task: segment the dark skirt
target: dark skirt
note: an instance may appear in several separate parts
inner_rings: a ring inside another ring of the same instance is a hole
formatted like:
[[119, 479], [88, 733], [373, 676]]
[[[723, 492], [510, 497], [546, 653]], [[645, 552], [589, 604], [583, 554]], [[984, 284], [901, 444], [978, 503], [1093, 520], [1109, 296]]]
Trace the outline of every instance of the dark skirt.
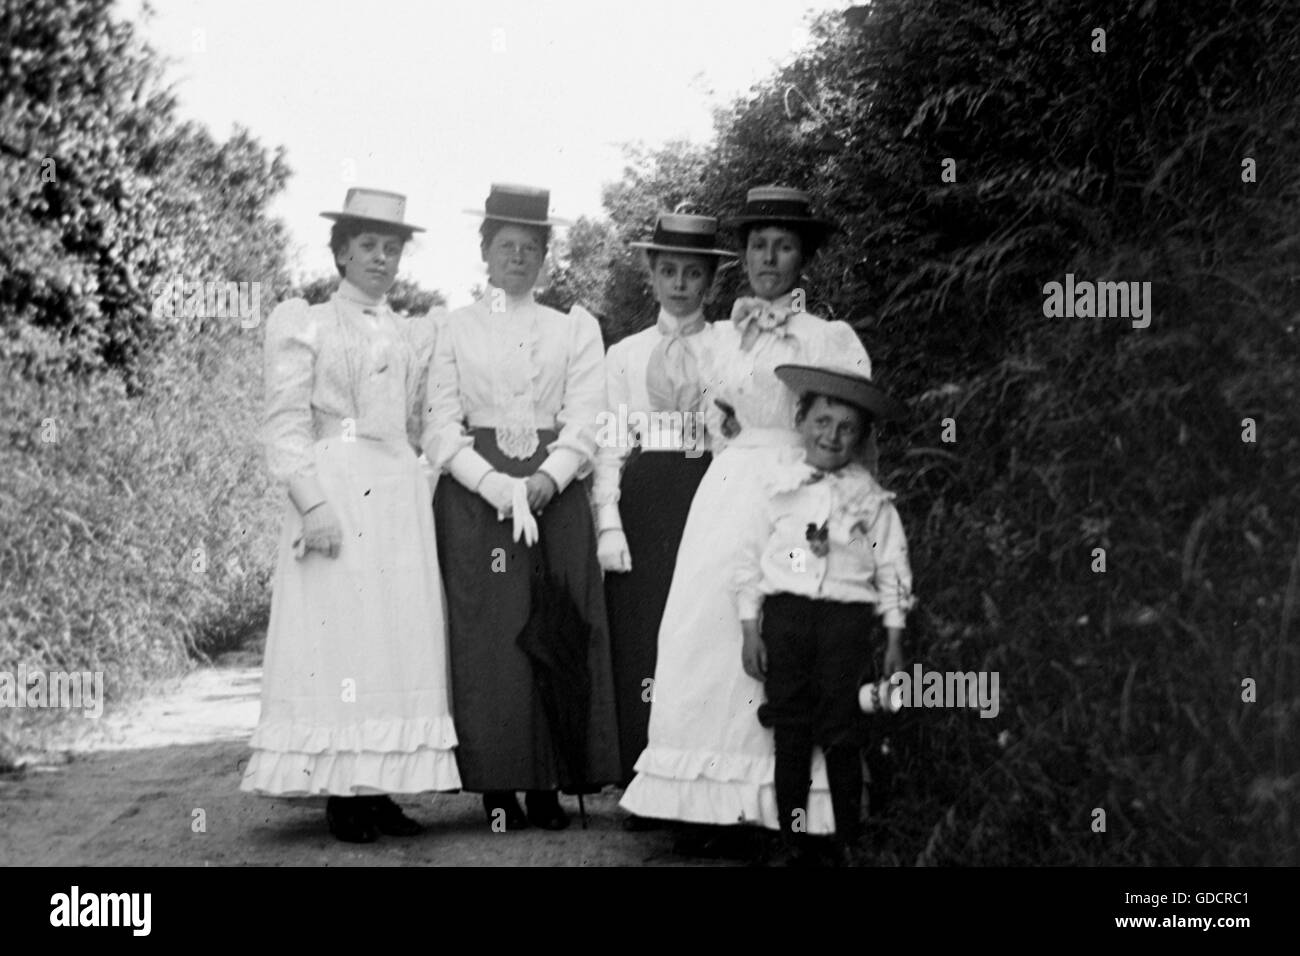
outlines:
[[670, 588], [679, 547], [694, 494], [711, 461], [711, 454], [693, 458], [674, 452], [633, 452], [624, 468], [620, 484], [620, 512], [633, 570], [627, 573], [608, 573], [605, 578], [605, 594], [608, 607], [624, 782], [632, 780], [636, 761], [646, 746], [659, 626]]
[[[574, 481], [538, 514], [539, 542], [531, 549], [512, 540], [512, 521], [498, 521], [494, 508], [445, 474], [439, 481], [434, 501], [435, 527], [446, 597], [453, 716], [459, 742], [457, 757], [464, 790], [591, 789], [619, 781], [620, 768], [606, 609], [586, 483]], [[529, 619], [533, 604], [533, 575], [539, 561], [570, 598], [589, 629], [587, 661], [590, 686], [583, 781], [575, 781], [565, 772], [529, 658], [516, 644]], [[528, 461], [509, 458], [498, 450], [493, 429], [471, 429], [476, 449], [495, 469], [515, 477], [531, 476], [545, 459], [554, 431], [539, 431], [539, 451]]]

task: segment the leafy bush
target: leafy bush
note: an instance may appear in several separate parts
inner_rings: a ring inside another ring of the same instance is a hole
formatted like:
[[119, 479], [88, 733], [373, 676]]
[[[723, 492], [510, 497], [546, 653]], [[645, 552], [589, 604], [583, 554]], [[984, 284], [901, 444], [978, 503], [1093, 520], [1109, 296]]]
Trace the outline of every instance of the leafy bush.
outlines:
[[[1002, 713], [989, 721], [964, 712], [914, 711], [884, 726], [899, 760], [897, 800], [875, 835], [886, 858], [930, 864], [1224, 864], [1300, 862], [1296, 828], [1300, 765], [1295, 627], [1300, 570], [1294, 489], [1300, 485], [1295, 283], [1300, 156], [1295, 90], [1300, 87], [1300, 9], [1269, 1], [1247, 18], [1206, 3], [880, 0], [818, 21], [813, 47], [718, 118], [717, 141], [680, 172], [680, 148], [634, 155], [624, 184], [605, 193], [619, 235], [643, 226], [647, 207], [687, 199], [721, 215], [740, 209], [747, 188], [772, 181], [806, 187], [843, 230], [809, 268], [812, 308], [859, 329], [883, 384], [912, 404], [910, 425], [884, 437], [885, 484], [900, 492], [921, 604], [909, 627], [912, 656], [931, 670], [998, 670]], [[1127, 319], [1046, 319], [1043, 286], [1072, 272], [1080, 279], [1150, 281], [1155, 308], [1150, 328], [1134, 330]], [[632, 278], [612, 273], [604, 303], [630, 301]], [[1093, 52], [1095, 27], [1106, 29], [1106, 53]], [[1105, 833], [1091, 829], [1097, 807], [1108, 815]], [[1256, 702], [1243, 702], [1245, 678], [1256, 682]], [[1245, 181], [1244, 159], [1255, 160], [1258, 182]], [[946, 418], [956, 426], [956, 443], [941, 440]], [[1246, 418], [1255, 420], [1257, 441], [1243, 441]], [[947, 158], [955, 160], [956, 182], [941, 178]]]

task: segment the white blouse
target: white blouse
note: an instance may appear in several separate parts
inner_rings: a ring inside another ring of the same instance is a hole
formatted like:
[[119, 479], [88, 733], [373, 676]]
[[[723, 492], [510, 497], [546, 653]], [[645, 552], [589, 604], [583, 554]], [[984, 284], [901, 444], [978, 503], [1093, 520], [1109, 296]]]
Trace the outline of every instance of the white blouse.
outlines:
[[495, 428], [502, 452], [518, 459], [529, 458], [536, 447], [536, 429], [555, 429], [558, 433], [542, 466], [562, 491], [572, 479], [589, 474], [596, 451], [596, 432], [605, 401], [604, 350], [598, 323], [590, 313], [576, 305], [568, 315], [535, 302], [531, 293], [515, 299], [489, 285], [487, 296], [442, 318], [429, 375], [422, 445], [433, 467], [450, 472], [472, 491], [492, 468], [474, 449], [470, 428]]
[[[699, 318], [699, 313], [678, 320], [661, 309], [655, 325], [624, 338], [611, 346], [605, 358], [606, 406], [600, 431], [592, 498], [597, 507], [599, 530], [622, 527], [617, 508], [622, 468], [634, 445], [645, 451], [668, 451], [699, 455], [710, 448], [703, 420], [688, 422], [680, 414], [655, 411], [646, 384], [648, 363], [655, 348], [681, 323], [690, 323]], [[713, 333], [713, 326], [706, 323], [701, 330], [682, 339], [699, 358], [707, 348]], [[688, 452], [687, 443], [694, 443]]]
[[[775, 367], [784, 364], [828, 365], [852, 370], [870, 378], [871, 360], [854, 330], [846, 322], [825, 320], [803, 311], [795, 311], [781, 328], [760, 333], [748, 352], [741, 349], [741, 333], [733, 321], [717, 322], [708, 344], [704, 409], [708, 429], [717, 449], [722, 440], [721, 424], [724, 416], [714, 400], [721, 399], [733, 407], [742, 430], [771, 429], [793, 430], [798, 397], [775, 376]], [[773, 306], [789, 308], [791, 295], [777, 299]]]
[[[906, 614], [915, 604], [906, 538], [890, 492], [885, 491], [862, 465], [854, 462], [833, 473], [817, 472], [803, 461], [777, 469], [764, 477], [765, 496], [760, 499], [735, 569], [734, 584], [741, 619], [757, 619], [766, 596], [785, 593], [824, 601], [873, 604], [885, 627], [905, 627]], [[812, 528], [825, 531], [824, 545], [819, 548], [808, 539]]]
[[318, 439], [349, 430], [359, 439], [409, 442], [418, 448], [420, 399], [436, 337], [436, 321], [431, 315], [407, 319], [393, 313], [384, 299], [373, 299], [344, 279], [329, 301], [311, 306], [301, 297], [280, 303], [268, 319], [265, 341], [265, 409], [262, 434], [271, 473], [279, 481], [315, 477], [312, 446]]

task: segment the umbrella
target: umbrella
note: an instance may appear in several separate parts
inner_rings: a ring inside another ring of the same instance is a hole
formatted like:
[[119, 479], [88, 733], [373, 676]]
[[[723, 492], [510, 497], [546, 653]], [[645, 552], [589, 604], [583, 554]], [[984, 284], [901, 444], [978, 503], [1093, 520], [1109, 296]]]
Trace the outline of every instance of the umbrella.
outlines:
[[552, 578], [541, 546], [529, 548], [531, 556], [530, 583], [531, 605], [529, 616], [515, 643], [529, 657], [534, 681], [557, 755], [562, 790], [578, 793], [582, 824], [586, 827], [585, 806], [581, 798], [587, 781], [587, 736], [591, 695], [591, 679], [587, 663], [592, 627], [584, 618], [566, 587]]

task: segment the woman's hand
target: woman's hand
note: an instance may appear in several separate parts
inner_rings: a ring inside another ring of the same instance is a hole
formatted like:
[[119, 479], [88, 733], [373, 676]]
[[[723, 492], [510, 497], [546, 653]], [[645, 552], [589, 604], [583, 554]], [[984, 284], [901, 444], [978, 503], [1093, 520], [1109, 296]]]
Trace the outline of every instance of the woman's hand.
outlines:
[[546, 506], [558, 490], [556, 483], [546, 472], [539, 470], [526, 479], [527, 491], [527, 498], [530, 511], [537, 514]]
[[765, 646], [759, 635], [758, 620], [742, 620], [743, 645], [742, 650], [742, 663], [745, 673], [755, 680], [764, 681], [766, 676], [767, 664], [767, 655]]
[[887, 678], [898, 672], [906, 670], [905, 658], [901, 647], [903, 628], [887, 628], [888, 642], [884, 662], [884, 674]]
[[602, 569], [607, 572], [617, 572], [621, 573], [631, 571], [631, 558], [624, 532], [618, 528], [610, 528], [601, 532], [598, 539], [597, 557]]
[[732, 439], [739, 435], [742, 429], [733, 406], [717, 398], [715, 405], [725, 414], [721, 427], [724, 439]]
[[491, 506], [495, 509], [499, 517], [510, 517], [512, 513], [512, 508], [515, 479], [500, 472], [492, 471], [485, 475], [481, 480], [477, 488], [477, 493]]
[[298, 557], [305, 557], [310, 551], [317, 551], [332, 559], [336, 558], [341, 548], [342, 530], [335, 513], [328, 502], [324, 502], [312, 508], [302, 516], [303, 525], [302, 534], [295, 544], [295, 551]]

